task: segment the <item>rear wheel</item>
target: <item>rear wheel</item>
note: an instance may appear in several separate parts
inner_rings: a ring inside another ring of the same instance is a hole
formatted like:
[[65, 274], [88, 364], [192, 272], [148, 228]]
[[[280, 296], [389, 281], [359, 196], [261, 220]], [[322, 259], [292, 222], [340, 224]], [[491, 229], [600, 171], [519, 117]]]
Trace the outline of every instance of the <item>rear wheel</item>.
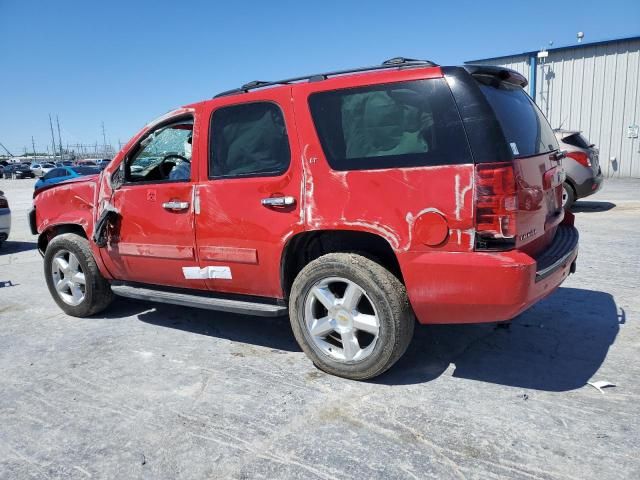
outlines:
[[576, 196], [572, 186], [568, 183], [566, 181], [563, 185], [562, 198], [562, 205], [566, 210], [570, 209], [576, 200]]
[[408, 300], [405, 287], [393, 274], [377, 263], [360, 255], [343, 253], [326, 254], [308, 264], [295, 279], [290, 296], [290, 316], [292, 328], [298, 343], [318, 368], [338, 376], [359, 380], [375, 377], [390, 368], [405, 352], [413, 335], [415, 319]]
[[68, 233], [55, 237], [49, 244], [46, 250], [44, 261], [45, 278], [51, 295], [61, 309], [67, 314], [78, 317], [86, 317], [97, 313], [105, 309], [112, 302], [113, 294], [109, 284], [99, 271], [90, 249], [88, 240], [76, 234]]

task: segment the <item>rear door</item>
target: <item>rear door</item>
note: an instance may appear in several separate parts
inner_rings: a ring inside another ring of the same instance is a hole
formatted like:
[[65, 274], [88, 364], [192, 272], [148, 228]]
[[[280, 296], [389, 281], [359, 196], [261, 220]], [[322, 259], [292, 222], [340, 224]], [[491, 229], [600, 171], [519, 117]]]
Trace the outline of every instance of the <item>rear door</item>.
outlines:
[[207, 136], [202, 134], [198, 149], [208, 155], [196, 193], [198, 206], [195, 215], [197, 246], [200, 268], [190, 271], [192, 285], [204, 285], [215, 291], [277, 298], [282, 296], [280, 277], [280, 259], [287, 240], [303, 229], [300, 212], [302, 179], [300, 155], [291, 105], [291, 89], [286, 87], [220, 98], [211, 103]]

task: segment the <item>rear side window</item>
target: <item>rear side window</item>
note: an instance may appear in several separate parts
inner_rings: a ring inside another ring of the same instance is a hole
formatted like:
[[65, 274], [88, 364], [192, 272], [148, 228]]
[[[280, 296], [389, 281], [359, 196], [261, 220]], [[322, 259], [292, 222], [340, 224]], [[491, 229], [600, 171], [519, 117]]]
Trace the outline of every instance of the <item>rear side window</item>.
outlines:
[[431, 79], [317, 93], [309, 96], [310, 109], [323, 150], [330, 165], [334, 170], [374, 169], [472, 163], [463, 127], [450, 90], [443, 79]]
[[77, 166], [79, 167], [74, 167], [72, 170], [81, 175], [87, 175], [96, 174], [100, 172], [100, 170], [98, 167], [86, 166]]
[[276, 104], [268, 102], [259, 102], [225, 107], [217, 110], [212, 114], [210, 129], [209, 178], [221, 178], [255, 176], [272, 176], [284, 173], [288, 168], [290, 161], [290, 148], [283, 113]]
[[55, 168], [45, 175], [45, 179], [57, 178], [59, 177], [66, 176], [68, 175], [65, 169], [61, 168]]
[[479, 88], [493, 109], [514, 158], [526, 157], [549, 152], [558, 148], [556, 138], [547, 120], [534, 103], [521, 87], [502, 82], [497, 82], [494, 77], [483, 78], [478, 75]]

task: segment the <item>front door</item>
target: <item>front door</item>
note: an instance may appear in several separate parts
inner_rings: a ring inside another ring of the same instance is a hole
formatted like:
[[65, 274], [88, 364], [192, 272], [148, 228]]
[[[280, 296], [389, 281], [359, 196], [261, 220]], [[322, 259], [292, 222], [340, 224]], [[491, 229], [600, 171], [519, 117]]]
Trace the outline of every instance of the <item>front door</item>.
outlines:
[[195, 216], [200, 271], [194, 273], [193, 286], [204, 283], [213, 291], [278, 298], [282, 296], [280, 277], [280, 262], [283, 249], [288, 239], [303, 228], [300, 214], [302, 181], [300, 155], [291, 108], [291, 89], [284, 88], [266, 92], [243, 93], [240, 104], [237, 96], [212, 102], [208, 139], [202, 137], [199, 147], [202, 152], [208, 152], [207, 166], [197, 187], [196, 195], [199, 206]]
[[116, 241], [108, 245], [108, 267], [116, 279], [158, 285], [199, 288], [186, 279], [184, 268], [197, 266], [195, 247], [193, 195], [191, 160], [191, 147], [193, 131], [193, 118], [189, 116], [163, 122], [161, 126], [153, 129], [138, 143], [124, 159], [125, 183], [113, 193], [112, 205], [121, 213]]

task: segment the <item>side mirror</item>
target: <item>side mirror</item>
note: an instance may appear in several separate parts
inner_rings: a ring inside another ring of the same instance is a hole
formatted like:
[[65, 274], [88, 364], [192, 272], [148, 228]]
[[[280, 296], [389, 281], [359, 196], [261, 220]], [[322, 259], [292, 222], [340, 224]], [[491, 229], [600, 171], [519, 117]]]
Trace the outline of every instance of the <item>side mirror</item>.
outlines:
[[112, 174], [110, 178], [110, 182], [112, 190], [117, 190], [123, 185], [125, 178], [124, 166], [125, 160], [123, 160], [116, 170]]

